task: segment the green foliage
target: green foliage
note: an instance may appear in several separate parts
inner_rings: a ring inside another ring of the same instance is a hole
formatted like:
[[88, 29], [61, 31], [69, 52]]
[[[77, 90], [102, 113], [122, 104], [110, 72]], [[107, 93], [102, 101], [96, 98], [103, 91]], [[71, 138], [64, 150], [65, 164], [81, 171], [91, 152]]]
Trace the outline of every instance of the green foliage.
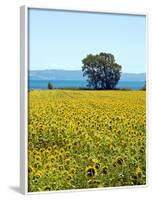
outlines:
[[51, 82], [49, 80], [48, 85], [48, 89], [51, 89], [49, 90], [53, 89], [53, 86]]
[[87, 76], [88, 86], [88, 87], [92, 87], [95, 89], [113, 89], [117, 84], [120, 78], [121, 74], [121, 65], [117, 64], [113, 55], [108, 53], [99, 53], [101, 54], [94, 55], [90, 54], [85, 58], [82, 60], [83, 66], [82, 65], [83, 76]]

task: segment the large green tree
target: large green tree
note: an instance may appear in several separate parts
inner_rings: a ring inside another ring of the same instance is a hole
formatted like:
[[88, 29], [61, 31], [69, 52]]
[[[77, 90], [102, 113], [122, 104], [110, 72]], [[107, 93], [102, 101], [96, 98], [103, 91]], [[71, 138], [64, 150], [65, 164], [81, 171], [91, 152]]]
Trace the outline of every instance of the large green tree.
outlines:
[[87, 76], [88, 87], [91, 87], [95, 89], [113, 89], [117, 84], [120, 79], [121, 75], [121, 65], [117, 64], [113, 55], [109, 53], [101, 53], [96, 55], [90, 54], [88, 55], [82, 60], [83, 66], [82, 65], [83, 76]]

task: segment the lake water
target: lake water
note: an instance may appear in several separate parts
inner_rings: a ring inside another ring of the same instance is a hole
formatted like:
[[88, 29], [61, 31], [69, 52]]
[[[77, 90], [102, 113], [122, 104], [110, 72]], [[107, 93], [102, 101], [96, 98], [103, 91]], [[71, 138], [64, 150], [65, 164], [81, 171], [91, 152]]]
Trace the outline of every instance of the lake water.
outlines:
[[[85, 81], [79, 80], [81, 81], [77, 80], [52, 80], [51, 82], [53, 85], [53, 87], [58, 88], [76, 87], [87, 88], [87, 82]], [[117, 84], [116, 88], [128, 88], [132, 89], [137, 90], [143, 87], [145, 83], [144, 81], [139, 82], [127, 81], [129, 82], [125, 81], [119, 81], [118, 86]], [[47, 89], [49, 80], [29, 80], [28, 87], [30, 89]]]

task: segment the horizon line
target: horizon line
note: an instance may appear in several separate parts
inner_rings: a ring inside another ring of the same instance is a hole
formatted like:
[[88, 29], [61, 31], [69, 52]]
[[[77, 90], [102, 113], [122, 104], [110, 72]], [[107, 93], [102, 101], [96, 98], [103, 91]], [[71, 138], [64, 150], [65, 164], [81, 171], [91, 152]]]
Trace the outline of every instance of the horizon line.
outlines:
[[[52, 70], [61, 71], [81, 71], [81, 69], [29, 69], [29, 71], [48, 71]], [[146, 74], [146, 72], [127, 72], [123, 71], [120, 73], [126, 73], [139, 74]]]

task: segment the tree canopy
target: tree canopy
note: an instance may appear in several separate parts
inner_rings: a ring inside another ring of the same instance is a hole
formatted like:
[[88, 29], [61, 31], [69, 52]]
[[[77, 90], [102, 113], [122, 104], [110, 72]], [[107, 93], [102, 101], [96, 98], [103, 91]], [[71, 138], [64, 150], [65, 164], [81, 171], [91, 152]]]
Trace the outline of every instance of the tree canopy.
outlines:
[[109, 53], [102, 53], [95, 55], [91, 54], [87, 55], [82, 61], [83, 65], [82, 68], [83, 76], [87, 76], [88, 87], [91, 87], [95, 89], [113, 89], [117, 84], [120, 79], [121, 75], [121, 65], [117, 64], [113, 55]]

